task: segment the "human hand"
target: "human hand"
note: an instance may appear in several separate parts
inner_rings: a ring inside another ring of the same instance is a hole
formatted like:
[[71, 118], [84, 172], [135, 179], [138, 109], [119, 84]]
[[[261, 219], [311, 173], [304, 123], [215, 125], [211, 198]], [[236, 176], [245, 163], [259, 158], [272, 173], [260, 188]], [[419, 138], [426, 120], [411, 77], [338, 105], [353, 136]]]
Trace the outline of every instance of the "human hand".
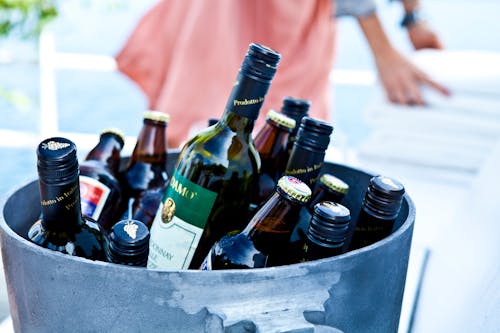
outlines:
[[418, 50], [427, 48], [434, 49], [443, 49], [443, 45], [438, 35], [423, 21], [417, 21], [408, 27], [407, 30], [409, 38], [415, 49]]
[[425, 103], [421, 93], [421, 86], [426, 85], [436, 90], [444, 95], [449, 96], [450, 94], [449, 90], [429, 77], [426, 73], [421, 70], [412, 63], [402, 54], [395, 49], [391, 47], [381, 53], [375, 54], [375, 60], [379, 76], [385, 90], [388, 101], [398, 104], [411, 105], [424, 105]]

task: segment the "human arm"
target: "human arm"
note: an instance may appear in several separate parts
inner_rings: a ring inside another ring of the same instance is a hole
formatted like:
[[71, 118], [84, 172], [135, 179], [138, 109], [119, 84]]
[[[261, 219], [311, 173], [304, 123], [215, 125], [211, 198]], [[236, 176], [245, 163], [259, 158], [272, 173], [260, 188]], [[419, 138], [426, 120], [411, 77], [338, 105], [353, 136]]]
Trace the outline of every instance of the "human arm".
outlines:
[[436, 49], [443, 49], [443, 44], [438, 35], [429, 27], [425, 21], [421, 20], [418, 16], [420, 4], [418, 0], [403, 0], [402, 3], [405, 12], [405, 16], [402, 23], [406, 27], [409, 38], [415, 49], [418, 50], [427, 48]]
[[387, 36], [377, 15], [374, 12], [368, 15], [357, 17], [360, 27], [363, 32], [372, 51], [381, 82], [385, 88], [387, 99], [394, 103], [410, 105], [423, 105], [424, 101], [420, 89], [420, 85], [427, 85], [445, 95], [449, 95], [449, 90], [432, 79], [424, 72], [410, 62], [406, 57], [393, 47]]

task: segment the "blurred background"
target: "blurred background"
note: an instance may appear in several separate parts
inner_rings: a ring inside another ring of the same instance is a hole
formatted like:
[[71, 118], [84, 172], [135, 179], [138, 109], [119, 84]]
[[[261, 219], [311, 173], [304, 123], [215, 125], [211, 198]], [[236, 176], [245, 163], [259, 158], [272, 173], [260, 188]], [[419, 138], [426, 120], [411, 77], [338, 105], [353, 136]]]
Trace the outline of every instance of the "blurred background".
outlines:
[[[446, 48], [443, 52], [413, 52], [405, 31], [398, 26], [403, 13], [400, 6], [389, 1], [377, 1], [379, 15], [393, 44], [439, 80], [449, 85], [455, 94], [450, 100], [426, 92], [429, 104], [427, 108], [396, 107], [385, 102], [369, 48], [355, 20], [347, 17], [338, 20], [338, 45], [334, 69], [331, 75], [332, 118], [335, 129], [327, 159], [395, 177], [403, 182], [417, 206], [417, 218], [401, 328], [401, 332], [434, 332], [453, 331], [452, 318], [468, 313], [463, 320], [474, 317], [481, 309], [467, 312], [466, 300], [450, 305], [448, 295], [453, 295], [458, 284], [443, 288], [444, 275], [458, 273], [464, 262], [451, 260], [447, 249], [456, 249], [463, 240], [459, 234], [453, 239], [444, 231], [460, 227], [456, 215], [463, 215], [463, 204], [474, 190], [488, 198], [487, 184], [495, 184], [499, 179], [484, 174], [497, 156], [500, 125], [500, 2], [495, 0], [422, 0], [426, 20], [441, 36]], [[0, 180], [0, 195], [4, 201], [12, 190], [36, 178], [35, 147], [47, 133], [59, 132], [74, 139], [82, 156], [94, 146], [102, 129], [109, 127], [118, 127], [128, 136], [124, 154], [130, 153], [141, 125], [142, 113], [148, 104], [138, 87], [117, 71], [113, 57], [120, 49], [139, 18], [156, 1], [94, 0], [69, 0], [56, 2], [57, 14], [38, 37], [26, 36], [15, 30], [9, 33], [6, 26], [0, 26]], [[482, 291], [491, 302], [483, 317], [475, 319], [484, 323], [492, 323], [486, 317], [500, 307], [499, 283], [494, 276], [500, 272], [499, 259], [489, 267], [470, 276], [471, 284], [459, 278], [460, 286], [476, 288], [488, 277], [488, 292]], [[8, 316], [8, 306], [5, 291], [0, 296], [0, 319]], [[500, 243], [498, 227], [495, 236], [479, 235], [480, 240]], [[467, 294], [469, 304], [479, 304], [478, 297]], [[438, 315], [436, 308], [441, 305], [451, 307]], [[49, 19], [54, 13], [49, 10], [42, 15], [42, 20]], [[9, 12], [0, 7], [0, 20]], [[441, 296], [431, 296], [441, 291]]]

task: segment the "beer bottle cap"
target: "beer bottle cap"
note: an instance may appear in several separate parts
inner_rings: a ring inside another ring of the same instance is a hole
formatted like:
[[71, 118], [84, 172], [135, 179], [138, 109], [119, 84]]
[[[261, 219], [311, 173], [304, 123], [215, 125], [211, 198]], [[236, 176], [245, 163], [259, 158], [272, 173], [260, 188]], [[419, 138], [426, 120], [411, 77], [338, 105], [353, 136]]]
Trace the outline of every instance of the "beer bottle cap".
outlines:
[[149, 241], [150, 235], [148, 229], [145, 224], [137, 220], [123, 220], [116, 223], [112, 228], [108, 236], [109, 240], [106, 254], [110, 260], [115, 263], [139, 266], [146, 266], [149, 248]]
[[324, 174], [319, 178], [320, 184], [323, 184], [328, 188], [332, 190], [345, 195], [348, 191], [349, 189], [349, 185], [340, 179], [330, 174]]
[[68, 139], [60, 137], [54, 137], [43, 140], [39, 145], [37, 151], [37, 155], [38, 159], [37, 163], [37, 167], [40, 180], [48, 184], [59, 184], [73, 181], [78, 176], [79, 172], [76, 145]]
[[266, 119], [276, 123], [277, 124], [288, 129], [292, 129], [294, 128], [296, 124], [295, 120], [285, 115], [274, 110], [270, 110], [267, 114], [267, 115]]
[[349, 209], [342, 205], [328, 201], [324, 201], [315, 205], [312, 219], [311, 220], [308, 231], [308, 236], [314, 239], [318, 242], [326, 246], [331, 245], [331, 246], [345, 241], [351, 218]]
[[167, 113], [152, 110], [148, 110], [144, 112], [143, 117], [145, 119], [151, 120], [164, 123], [168, 123], [170, 119], [170, 115]]
[[125, 141], [125, 137], [122, 131], [116, 128], [106, 128], [101, 132], [101, 136], [103, 136], [107, 134], [110, 134], [115, 135], [119, 142], [122, 148], [123, 146]]
[[288, 96], [284, 98], [282, 107], [281, 112], [286, 115], [293, 118], [307, 116], [311, 103], [309, 100], [307, 100]]
[[279, 179], [277, 187], [279, 191], [280, 190], [288, 196], [298, 202], [305, 203], [310, 199], [311, 195], [311, 191], [309, 187], [305, 183], [298, 179], [292, 176], [284, 176]]

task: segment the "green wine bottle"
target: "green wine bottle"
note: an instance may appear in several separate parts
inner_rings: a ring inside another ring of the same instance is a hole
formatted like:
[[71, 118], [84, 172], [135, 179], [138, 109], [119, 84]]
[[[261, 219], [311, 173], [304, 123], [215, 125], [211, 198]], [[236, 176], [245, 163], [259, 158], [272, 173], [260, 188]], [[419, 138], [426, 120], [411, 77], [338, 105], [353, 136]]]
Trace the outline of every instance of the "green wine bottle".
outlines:
[[206, 129], [188, 141], [182, 149], [175, 169], [161, 205], [151, 228], [150, 249], [147, 268], [174, 269], [199, 268], [205, 256], [216, 241], [229, 232], [243, 229], [247, 223], [246, 219], [251, 199], [256, 188], [260, 164], [260, 159], [252, 139], [252, 131], [260, 110], [281, 57], [279, 53], [264, 46], [252, 43], [245, 57], [229, 98], [225, 111], [217, 124]]

